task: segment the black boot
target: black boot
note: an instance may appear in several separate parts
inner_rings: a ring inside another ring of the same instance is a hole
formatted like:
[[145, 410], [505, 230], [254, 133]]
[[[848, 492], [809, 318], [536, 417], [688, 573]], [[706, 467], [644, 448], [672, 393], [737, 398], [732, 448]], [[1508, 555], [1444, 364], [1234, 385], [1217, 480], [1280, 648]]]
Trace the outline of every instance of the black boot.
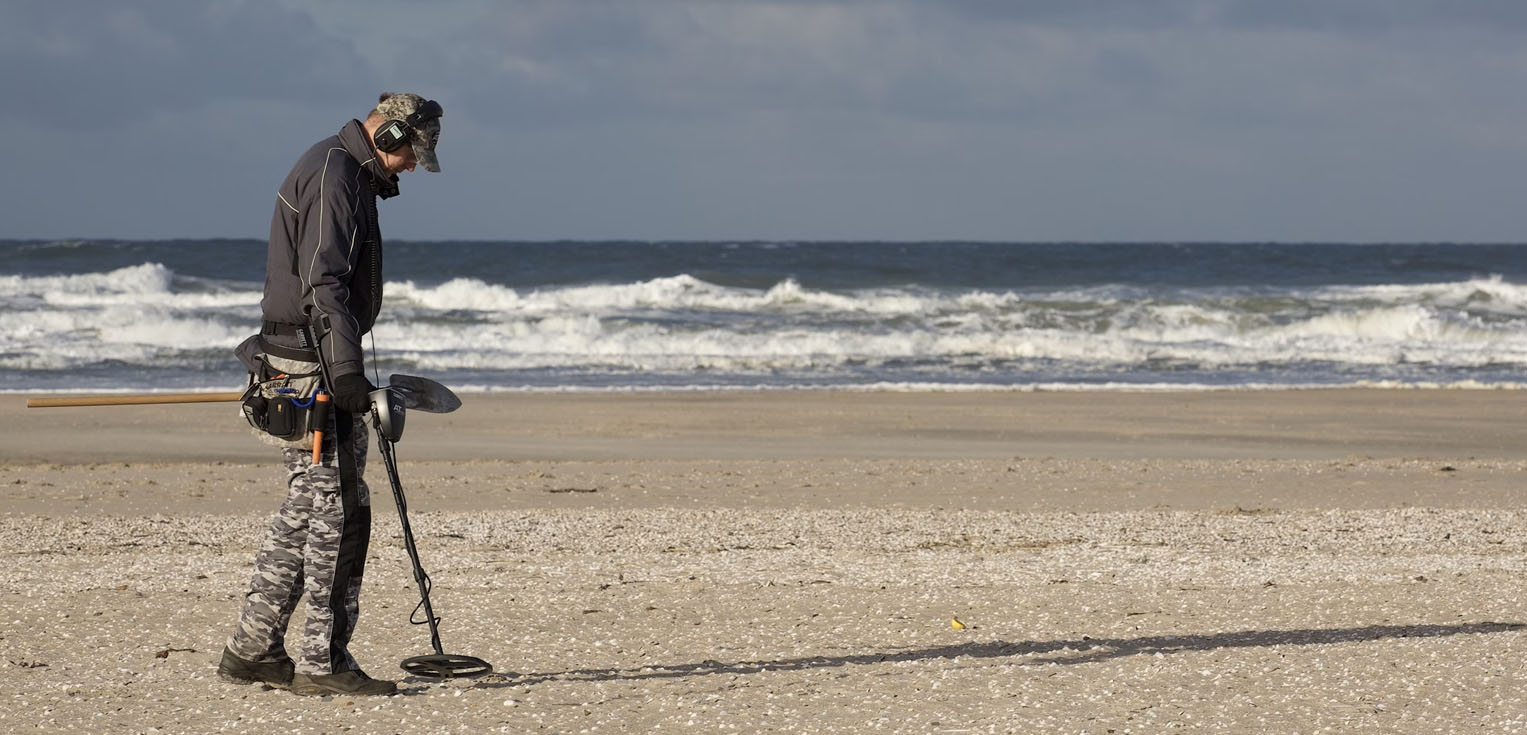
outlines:
[[293, 680], [294, 664], [290, 658], [286, 657], [270, 662], [250, 662], [239, 657], [225, 647], [218, 669], [218, 676], [228, 682], [239, 684], [248, 684], [261, 683], [277, 687], [288, 687]]
[[392, 695], [398, 690], [394, 681], [372, 679], [362, 671], [357, 669], [326, 675], [295, 674], [292, 681], [291, 690], [294, 694], [315, 696], [336, 695]]

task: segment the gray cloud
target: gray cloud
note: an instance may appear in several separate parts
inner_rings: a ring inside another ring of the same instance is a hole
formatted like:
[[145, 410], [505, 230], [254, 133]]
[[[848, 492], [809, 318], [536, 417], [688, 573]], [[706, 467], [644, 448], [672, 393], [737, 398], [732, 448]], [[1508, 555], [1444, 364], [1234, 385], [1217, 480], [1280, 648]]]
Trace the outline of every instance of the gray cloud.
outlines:
[[[1519, 37], [1527, 11], [1507, 2], [1170, 0], [768, 2], [497, 0], [192, 3], [188, 1], [128, 11], [111, 4], [25, 4], [0, 32], [0, 62], [41, 70], [0, 80], [0, 94], [26, 101], [2, 112], [28, 148], [11, 160], [28, 173], [0, 183], [11, 232], [127, 236], [204, 234], [261, 236], [274, 186], [299, 151], [367, 108], [381, 88], [419, 91], [446, 107], [441, 152], [446, 174], [405, 176], [405, 195], [385, 205], [389, 237], [612, 237], [1125, 239], [1512, 239], [1527, 228], [1508, 196], [1527, 164], [1527, 103], [1518, 92], [1527, 78]], [[142, 178], [80, 211], [76, 183], [98, 171]], [[70, 133], [110, 125], [129, 132], [132, 145], [82, 141]]]
[[0, 30], [0, 64], [14, 72], [0, 76], [0, 97], [27, 100], [26, 106], [0, 105], [0, 117], [78, 129], [93, 129], [138, 120], [159, 112], [179, 112], [217, 101], [258, 99], [322, 103], [342, 95], [354, 96], [356, 88], [377, 87], [377, 80], [353, 49], [354, 40], [323, 33], [306, 15], [269, 3], [183, 0], [133, 4], [99, 1], [17, 3], [7, 9], [4, 30]]
[[1434, 31], [1444, 29], [1470, 28], [1517, 33], [1527, 30], [1527, 4], [1508, 0], [1351, 0], [1344, 2], [1324, 2], [1320, 0], [1237, 0], [1222, 4], [1212, 12], [1214, 21], [1231, 27], [1312, 29], [1342, 32], [1386, 32], [1406, 30]]
[[1177, 27], [1324, 30], [1342, 32], [1384, 32], [1410, 29], [1429, 30], [1475, 26], [1494, 31], [1527, 31], [1527, 5], [1515, 0], [1162, 0], [1147, 3], [1134, 0], [1026, 0], [1020, 3], [1003, 0], [947, 0], [937, 5], [949, 12], [985, 20], [1071, 28], [1158, 29]]

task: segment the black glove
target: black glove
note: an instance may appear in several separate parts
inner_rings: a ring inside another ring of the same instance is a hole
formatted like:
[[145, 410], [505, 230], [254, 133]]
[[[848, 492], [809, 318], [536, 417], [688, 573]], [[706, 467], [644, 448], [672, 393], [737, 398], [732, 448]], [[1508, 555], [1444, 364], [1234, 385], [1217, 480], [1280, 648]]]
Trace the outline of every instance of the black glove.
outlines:
[[372, 402], [369, 395], [374, 389], [371, 383], [361, 374], [347, 374], [335, 378], [332, 393], [333, 404], [338, 408], [351, 414], [364, 414], [370, 411]]

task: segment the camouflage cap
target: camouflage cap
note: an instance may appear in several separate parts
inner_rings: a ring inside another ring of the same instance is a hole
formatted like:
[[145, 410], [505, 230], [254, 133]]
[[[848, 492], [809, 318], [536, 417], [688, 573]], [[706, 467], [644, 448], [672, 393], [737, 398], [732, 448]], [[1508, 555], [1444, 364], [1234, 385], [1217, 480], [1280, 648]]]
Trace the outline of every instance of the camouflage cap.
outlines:
[[[412, 93], [382, 93], [375, 111], [385, 119], [402, 121], [409, 128], [411, 145], [419, 165], [431, 172], [441, 171], [435, 150], [440, 132], [440, 116], [443, 112], [438, 104]], [[411, 121], [410, 116], [421, 112], [422, 107], [424, 112]]]

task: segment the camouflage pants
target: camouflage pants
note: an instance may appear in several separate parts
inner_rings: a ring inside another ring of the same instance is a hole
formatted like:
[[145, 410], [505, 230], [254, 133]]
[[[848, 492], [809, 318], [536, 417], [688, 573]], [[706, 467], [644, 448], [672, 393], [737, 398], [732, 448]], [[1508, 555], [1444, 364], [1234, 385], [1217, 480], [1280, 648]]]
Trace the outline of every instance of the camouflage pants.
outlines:
[[260, 663], [287, 657], [284, 641], [287, 627], [303, 593], [307, 592], [306, 620], [298, 654], [293, 657], [297, 673], [330, 674], [359, 668], [347, 648], [359, 614], [358, 602], [370, 534], [370, 494], [362, 476], [368, 447], [366, 427], [361, 417], [334, 410], [325, 439], [321, 465], [312, 465], [310, 450], [282, 449], [289, 488], [284, 502], [271, 522], [266, 540], [255, 558], [255, 569], [237, 625], [227, 645], [239, 658]]

